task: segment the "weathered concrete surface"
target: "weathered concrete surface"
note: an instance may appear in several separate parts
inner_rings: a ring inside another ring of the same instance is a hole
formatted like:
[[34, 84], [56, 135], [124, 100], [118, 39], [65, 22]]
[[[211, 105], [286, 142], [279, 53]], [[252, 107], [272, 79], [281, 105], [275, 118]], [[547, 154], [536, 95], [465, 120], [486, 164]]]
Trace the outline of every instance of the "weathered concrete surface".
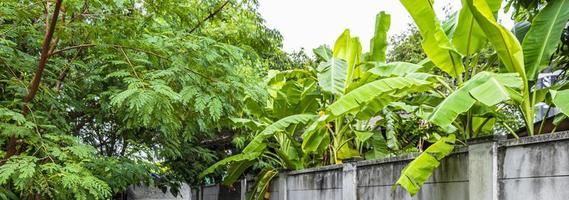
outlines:
[[298, 199], [317, 199], [342, 200], [342, 189], [343, 179], [341, 166], [328, 166], [330, 167], [321, 168], [316, 171], [309, 170], [293, 172], [289, 172], [286, 182], [287, 186], [287, 196], [289, 200]]
[[469, 199], [498, 200], [498, 158], [498, 144], [494, 141], [489, 142], [469, 145], [468, 149], [469, 153], [468, 160], [470, 167], [467, 171], [469, 183]]
[[220, 185], [214, 185], [210, 186], [204, 186], [202, 189], [202, 194], [200, 200], [217, 200], [219, 199]]
[[[370, 200], [374, 199], [387, 200], [488, 200], [496, 199], [503, 200], [564, 200], [569, 199], [569, 132], [528, 137], [517, 140], [506, 140], [498, 138], [491, 138], [487, 140], [480, 140], [476, 143], [470, 143], [468, 148], [458, 148], [447, 158], [443, 160], [432, 176], [423, 186], [420, 192], [416, 196], [412, 197], [399, 187], [393, 188], [402, 170], [417, 154], [378, 160], [362, 161], [354, 163], [288, 172], [275, 179], [269, 190], [271, 194], [271, 200], [349, 200], [353, 199]], [[213, 187], [210, 191], [204, 190], [204, 196], [215, 192]], [[354, 198], [353, 192], [343, 190], [355, 187], [356, 193]], [[208, 200], [218, 200], [219, 195], [212, 195]]]
[[[275, 177], [272, 182], [272, 183], [269, 188], [270, 198], [270, 200], [281, 200], [281, 193], [279, 193], [281, 187], [283, 187], [282, 184], [281, 178], [277, 177]], [[285, 176], [281, 176], [279, 177], [283, 177]], [[286, 179], [286, 178], [287, 177], [283, 178]]]
[[159, 189], [154, 187], [140, 186], [130, 186], [127, 191], [127, 196], [129, 200], [191, 200], [191, 195], [190, 188], [187, 184], [183, 184], [180, 189], [180, 194], [176, 198], [169, 192], [164, 193]]
[[531, 199], [543, 199], [554, 200], [569, 199], [569, 139], [567, 132], [554, 135], [543, 135], [530, 138], [525, 138], [516, 141], [510, 140], [503, 143], [499, 158], [501, 161], [499, 181], [500, 185], [500, 199], [508, 200]]
[[356, 163], [345, 163], [343, 166], [343, 173], [342, 181], [343, 179], [342, 188], [342, 199], [357, 199], [357, 168]]
[[358, 199], [382, 199], [389, 200], [416, 199], [420, 200], [441, 199], [459, 199], [464, 200], [468, 199], [468, 177], [466, 172], [468, 168], [468, 154], [464, 152], [459, 152], [450, 156], [446, 159], [442, 161], [438, 169], [434, 172], [432, 177], [428, 180], [417, 195], [412, 197], [405, 191], [399, 187], [394, 188], [393, 186], [398, 179], [402, 170], [416, 155], [412, 155], [375, 161], [364, 161], [358, 167]]

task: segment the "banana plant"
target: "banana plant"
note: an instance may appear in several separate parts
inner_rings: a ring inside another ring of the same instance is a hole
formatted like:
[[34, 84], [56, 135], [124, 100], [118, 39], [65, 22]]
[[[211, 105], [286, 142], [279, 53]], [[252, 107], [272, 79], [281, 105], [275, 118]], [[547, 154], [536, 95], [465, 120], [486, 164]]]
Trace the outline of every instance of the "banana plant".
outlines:
[[[370, 52], [363, 54], [361, 50], [361, 46], [358, 39], [350, 36], [348, 29], [337, 39], [332, 51], [322, 47], [315, 50], [315, 54], [323, 61], [318, 67], [317, 72], [320, 87], [326, 96], [320, 118], [312, 123], [302, 135], [303, 139], [302, 148], [306, 154], [322, 154], [322, 150], [327, 147], [327, 155], [330, 155], [329, 164], [338, 164], [345, 160], [366, 155], [377, 155], [372, 157], [376, 158], [380, 155], [387, 155], [389, 152], [378, 152], [379, 149], [385, 149], [385, 144], [388, 140], [378, 135], [377, 128], [378, 124], [372, 123], [371, 119], [375, 117], [381, 118], [386, 108], [392, 103], [403, 99], [412, 94], [434, 90], [440, 77], [422, 72], [424, 66], [403, 62], [385, 63], [385, 51], [387, 46], [386, 35], [390, 25], [390, 15], [380, 11], [376, 18], [375, 34], [370, 43]], [[364, 152], [362, 147], [366, 141], [377, 142], [371, 145], [370, 152]]]
[[[534, 83], [538, 73], [547, 67], [549, 60], [558, 43], [563, 28], [569, 18], [569, 4], [566, 0], [552, 1], [535, 17], [521, 44], [513, 33], [506, 29], [496, 21], [497, 13], [501, 6], [502, 0], [462, 0], [463, 6], [459, 13], [458, 21], [452, 35], [445, 33], [433, 10], [433, 0], [400, 0], [411, 15], [416, 23], [423, 38], [422, 45], [427, 56], [433, 65], [451, 77], [447, 82], [445, 97], [428, 116], [428, 121], [441, 127], [455, 127], [461, 140], [478, 136], [483, 132], [491, 132], [495, 124], [508, 125], [499, 117], [503, 103], [512, 104], [519, 108], [523, 116], [529, 134], [534, 135], [534, 106], [544, 100], [547, 92], [556, 101], [552, 101], [558, 108], [567, 108], [566, 102], [561, 102], [556, 89], [565, 89], [563, 85], [549, 90], [537, 90]], [[397, 183], [407, 190], [412, 196], [416, 193], [438, 165], [440, 161], [453, 150], [454, 136], [449, 135], [425, 150], [425, 152], [406, 167]], [[479, 63], [482, 48], [489, 44], [496, 51], [493, 56], [499, 58], [499, 68], [493, 67], [492, 59], [483, 63]]]
[[432, 90], [437, 83], [437, 76], [427, 74], [423, 72], [423, 66], [403, 62], [385, 63], [386, 40], [391, 16], [382, 11], [377, 15], [376, 32], [370, 43], [372, 47], [369, 53], [362, 54], [361, 45], [358, 38], [351, 36], [349, 30], [344, 31], [337, 40], [332, 50], [323, 46], [313, 50], [322, 62], [315, 68], [310, 67], [285, 71], [270, 71], [265, 81], [267, 92], [269, 97], [265, 105], [260, 105], [246, 99], [248, 117], [232, 119], [236, 126], [242, 126], [254, 132], [252, 140], [240, 153], [226, 158], [213, 165], [202, 173], [202, 177], [219, 169], [227, 167], [227, 173], [224, 179], [224, 184], [231, 184], [250, 168], [258, 168], [262, 171], [251, 198], [261, 198], [267, 190], [268, 184], [278, 170], [296, 170], [326, 164], [337, 164], [346, 159], [368, 155], [373, 158], [390, 154], [386, 142], [398, 135], [386, 139], [376, 130], [377, 125], [370, 122], [371, 118], [382, 114], [392, 103], [405, 98], [409, 95]]
[[[214, 172], [221, 167], [227, 167], [227, 173], [223, 180], [223, 184], [227, 185], [231, 185], [250, 168], [259, 163], [265, 163], [261, 168], [261, 174], [255, 184], [254, 192], [249, 195], [249, 199], [263, 199], [264, 195], [267, 191], [270, 182], [278, 172], [279, 169], [297, 170], [307, 167], [303, 161], [302, 152], [300, 148], [300, 143], [295, 139], [295, 135], [304, 127], [303, 124], [308, 124], [308, 122], [313, 121], [316, 115], [312, 114], [297, 114], [280, 119], [265, 127], [259, 132], [257, 132], [249, 144], [238, 154], [230, 156], [214, 164], [200, 174], [200, 178]], [[240, 123], [246, 121], [242, 119], [233, 119]]]
[[[525, 100], [531, 105], [536, 105], [541, 102], [549, 104], [550, 108], [554, 106], [560, 109], [562, 117], [566, 117], [568, 113], [566, 109], [569, 105], [569, 101], [560, 101], [560, 98], [567, 97], [562, 95], [558, 97], [557, 93], [564, 94], [569, 93], [569, 84], [566, 82], [558, 82], [558, 84], [543, 88], [537, 88], [537, 80], [539, 73], [549, 67], [551, 63], [551, 59], [557, 48], [564, 28], [568, 22], [569, 18], [569, 1], [565, 0], [558, 0], [554, 1], [549, 1], [545, 7], [534, 17], [529, 29], [521, 41], [524, 58], [524, 63], [527, 74], [529, 85], [528, 95]], [[551, 96], [553, 101], [546, 101], [543, 97], [544, 91], [547, 91], [547, 96]], [[536, 133], [541, 133], [545, 120], [542, 120], [541, 126]]]
[[311, 68], [282, 71], [270, 71], [264, 81], [269, 98], [265, 104], [258, 104], [258, 99], [254, 100], [250, 97], [245, 98], [246, 110], [246, 115], [230, 119], [236, 127], [241, 127], [252, 132], [253, 137], [240, 153], [228, 157], [216, 163], [202, 172], [200, 176], [204, 177], [220, 169], [227, 169], [223, 181], [223, 185], [231, 185], [247, 171], [260, 171], [260, 175], [258, 176], [252, 193], [248, 195], [248, 199], [263, 199], [271, 181], [280, 170], [297, 170], [315, 166], [304, 154], [297, 139], [306, 125], [315, 120], [317, 111], [320, 106], [320, 93], [317, 89], [317, 83], [315, 71]]

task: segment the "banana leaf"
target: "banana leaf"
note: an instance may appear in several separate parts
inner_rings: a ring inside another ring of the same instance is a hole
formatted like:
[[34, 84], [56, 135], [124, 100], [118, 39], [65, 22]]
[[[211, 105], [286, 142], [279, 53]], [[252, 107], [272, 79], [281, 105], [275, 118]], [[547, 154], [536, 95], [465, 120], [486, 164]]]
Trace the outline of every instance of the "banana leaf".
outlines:
[[441, 139], [432, 145], [411, 162], [402, 170], [401, 175], [396, 184], [402, 186], [412, 197], [419, 191], [421, 187], [427, 180], [432, 174], [435, 169], [440, 165], [440, 161], [447, 156], [453, 151], [456, 139], [454, 135], [450, 135], [446, 137], [441, 137]]
[[452, 44], [442, 28], [441, 25], [436, 16], [432, 6], [433, 0], [400, 0], [404, 6], [411, 15], [419, 29], [422, 37], [423, 37], [422, 46], [429, 59], [439, 68], [453, 77], [461, 77], [465, 69], [463, 64], [461, 55], [455, 50]]
[[[485, 45], [486, 41], [486, 36], [483, 31], [475, 20], [469, 7], [467, 4], [466, 0], [462, 0], [462, 4], [463, 6], [459, 13], [459, 20], [457, 24], [457, 27], [452, 38], [453, 44], [459, 53], [467, 56], [477, 52], [479, 50]], [[493, 3], [491, 9], [494, 14], [500, 9], [500, 4]], [[502, 1], [500, 0], [492, 0], [495, 1]]]
[[452, 93], [440, 103], [429, 117], [429, 121], [443, 128], [450, 126], [455, 119], [462, 113], [467, 111], [478, 101], [488, 106], [492, 106], [496, 104], [510, 99], [511, 97], [508, 88], [518, 89], [522, 87], [522, 80], [516, 73], [501, 74], [497, 74], [489, 72], [481, 72], [468, 81], [460, 88]]
[[[402, 92], [406, 91], [413, 92], [419, 92], [429, 90], [431, 87], [432, 83], [425, 81], [403, 77], [392, 77], [374, 81], [357, 88], [343, 96], [326, 109], [334, 116], [338, 116], [358, 109], [375, 100], [383, 95], [395, 92]], [[389, 101], [396, 100], [394, 99], [390, 99]], [[390, 102], [382, 102], [386, 104]], [[379, 105], [384, 107], [386, 105]]]
[[[250, 200], [262, 200], [266, 199], [265, 195], [267, 192], [271, 182], [272, 181], [274, 177], [278, 175], [278, 171], [273, 169], [264, 169], [257, 177], [259, 178], [255, 181], [255, 185], [253, 186], [253, 190], [249, 195], [247, 199]], [[243, 188], [241, 189], [245, 189], [247, 188]]]
[[316, 56], [324, 61], [329, 61], [332, 57], [332, 51], [324, 45], [322, 45], [317, 48], [313, 49], [313, 51]]
[[318, 74], [317, 74], [319, 86], [321, 87], [323, 91], [330, 93], [334, 95], [342, 95], [346, 86], [347, 73], [348, 65], [345, 60], [337, 58], [332, 58], [325, 62], [321, 63], [317, 68]]
[[481, 28], [492, 45], [496, 50], [499, 57], [502, 61], [509, 72], [515, 72], [519, 74], [522, 79], [526, 80], [526, 73], [524, 67], [523, 54], [521, 46], [517, 39], [512, 33], [496, 22], [496, 19], [490, 6], [493, 0], [466, 0], [468, 6], [472, 13], [474, 18]]
[[370, 57], [369, 61], [386, 62], [386, 51], [388, 43], [387, 42], [387, 33], [389, 29], [391, 21], [391, 16], [383, 11], [376, 15], [375, 29], [375, 33], [370, 42]]
[[323, 115], [316, 120], [309, 126], [306, 128], [305, 132], [301, 136], [303, 140], [301, 148], [306, 153], [318, 152], [320, 149], [321, 151], [323, 146], [325, 148], [329, 144], [330, 140], [330, 136], [327, 131], [325, 126], [326, 126], [328, 115]]
[[552, 98], [552, 100], [556, 107], [557, 108], [564, 114], [568, 116], [569, 116], [569, 89], [565, 90], [562, 90], [558, 91], [552, 90], [550, 91]]
[[550, 58], [557, 48], [562, 33], [569, 19], [569, 0], [555, 0], [549, 2], [535, 17], [532, 22], [529, 30], [525, 36], [522, 44], [526, 71], [529, 80], [536, 80], [539, 73], [548, 66]]

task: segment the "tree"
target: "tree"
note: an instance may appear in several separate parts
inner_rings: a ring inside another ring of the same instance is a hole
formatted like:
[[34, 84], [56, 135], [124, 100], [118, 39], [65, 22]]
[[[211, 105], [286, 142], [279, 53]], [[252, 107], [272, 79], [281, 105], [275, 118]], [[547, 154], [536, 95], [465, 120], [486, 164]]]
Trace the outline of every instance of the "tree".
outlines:
[[390, 62], [403, 61], [413, 63], [418, 63], [423, 60], [426, 56], [424, 53], [422, 48], [420, 48], [421, 36], [417, 28], [414, 25], [410, 24], [407, 27], [405, 32], [401, 33], [390, 38], [390, 48], [387, 54], [387, 61]]
[[[149, 1], [67, 0], [61, 1], [22, 1], [10, 0], [0, 2], [0, 129], [2, 133], [0, 141], [6, 149], [1, 152], [4, 159], [0, 168], [0, 183], [5, 194], [25, 198], [48, 198], [63, 199], [76, 198], [103, 199], [123, 190], [130, 184], [153, 183], [159, 186], [172, 186], [171, 192], [175, 193], [180, 181], [194, 183], [199, 182], [195, 175], [232, 145], [214, 146], [201, 142], [209, 140], [219, 134], [232, 134], [239, 131], [231, 128], [229, 119], [225, 118], [238, 112], [244, 107], [243, 98], [249, 96], [261, 102], [266, 94], [259, 87], [260, 74], [265, 74], [273, 59], [284, 56], [280, 50], [281, 40], [279, 33], [264, 26], [256, 8], [256, 1], [190, 1], [182, 2], [165, 0]], [[190, 170], [178, 167], [182, 163], [203, 163], [192, 166]]]

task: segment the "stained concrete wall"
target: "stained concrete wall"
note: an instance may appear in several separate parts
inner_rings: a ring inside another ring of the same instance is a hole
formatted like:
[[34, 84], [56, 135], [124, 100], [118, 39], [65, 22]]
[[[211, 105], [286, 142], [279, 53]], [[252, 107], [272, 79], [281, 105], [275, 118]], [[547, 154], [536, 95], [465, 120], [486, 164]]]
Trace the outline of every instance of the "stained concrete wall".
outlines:
[[191, 196], [190, 188], [187, 184], [183, 184], [180, 189], [180, 193], [177, 197], [173, 196], [169, 191], [165, 193], [161, 190], [155, 187], [141, 186], [130, 186], [127, 190], [127, 199], [132, 200], [188, 200], [192, 199]]
[[468, 172], [468, 157], [468, 153], [461, 150], [449, 156], [447, 159], [442, 161], [440, 166], [426, 182], [419, 193], [412, 197], [405, 191], [399, 187], [394, 188], [393, 186], [400, 176], [402, 170], [416, 155], [405, 156], [387, 159], [372, 161], [364, 161], [357, 164], [358, 174], [357, 179], [358, 183], [357, 192], [358, 199], [395, 199], [400, 200], [415, 199], [419, 200], [444, 199], [468, 199]]
[[498, 179], [500, 187], [499, 195], [501, 199], [508, 200], [531, 199], [569, 199], [569, 140], [567, 140], [569, 132], [552, 135], [545, 135], [517, 140], [510, 140], [502, 142], [499, 157], [499, 162], [504, 164], [499, 165], [499, 175]]
[[[274, 179], [269, 190], [271, 200], [349, 200], [353, 199], [412, 200], [524, 200], [546, 199], [551, 200], [562, 200], [569, 199], [569, 131], [543, 135], [518, 139], [504, 139], [500, 137], [482, 138], [470, 141], [467, 147], [458, 148], [448, 157], [442, 161], [439, 167], [416, 195], [412, 197], [399, 187], [393, 187], [402, 170], [417, 154], [378, 160], [374, 160], [282, 173], [278, 178]], [[219, 194], [204, 198], [202, 200], [215, 200], [220, 199]]]
[[279, 184], [281, 181], [282, 180], [278, 177], [277, 177], [273, 179], [273, 184], [271, 184], [269, 190], [270, 196], [270, 200], [279, 200], [280, 195], [279, 192]]
[[286, 186], [288, 199], [337, 199], [342, 196], [342, 188], [343, 178], [342, 165], [336, 166], [328, 166], [328, 167], [291, 172], [287, 174]]

